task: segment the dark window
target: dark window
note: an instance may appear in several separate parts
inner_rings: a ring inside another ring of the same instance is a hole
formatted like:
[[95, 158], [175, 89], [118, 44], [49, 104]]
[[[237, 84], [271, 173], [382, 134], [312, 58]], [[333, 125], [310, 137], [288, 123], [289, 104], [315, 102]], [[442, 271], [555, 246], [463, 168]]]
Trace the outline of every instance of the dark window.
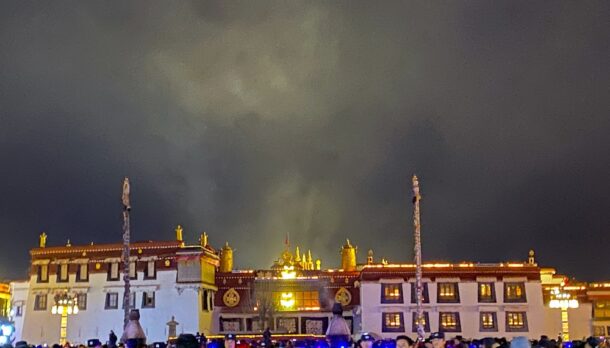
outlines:
[[76, 280], [78, 282], [86, 282], [89, 280], [88, 263], [84, 263], [78, 265]]
[[79, 293], [77, 296], [76, 300], [77, 300], [76, 304], [77, 304], [79, 310], [86, 310], [87, 306], [87, 294], [85, 293]]
[[403, 303], [403, 299], [402, 284], [398, 283], [399, 284], [381, 284], [381, 303]]
[[65, 264], [60, 264], [58, 268], [57, 278], [57, 282], [68, 282], [69, 280], [69, 269], [68, 264], [64, 263]]
[[[424, 312], [423, 315], [423, 325], [425, 332], [430, 332], [430, 324], [428, 312]], [[412, 332], [417, 332], [418, 323], [417, 320], [417, 313], [413, 311], [412, 320]]]
[[46, 265], [39, 265], [38, 268], [38, 273], [37, 282], [40, 283], [47, 283], [48, 281], [48, 272], [49, 268], [48, 265], [44, 264]]
[[484, 303], [495, 303], [496, 301], [495, 287], [495, 283], [493, 282], [479, 282], [478, 285], [478, 301]]
[[526, 297], [525, 286], [523, 282], [509, 282], [504, 284], [504, 302], [514, 303], [515, 302], [526, 302]]
[[15, 308], [15, 316], [17, 317], [21, 317], [23, 314], [23, 306], [21, 305], [17, 305]]
[[480, 331], [485, 332], [494, 332], [498, 330], [497, 323], [497, 317], [496, 312], [481, 312], [480, 315]]
[[439, 328], [441, 332], [461, 332], [461, 326], [459, 314], [458, 312], [439, 312]]
[[207, 311], [212, 311], [213, 309], [213, 291], [209, 290], [203, 290], [202, 295], [202, 310]]
[[147, 279], [155, 279], [156, 277], [156, 265], [155, 261], [148, 261], [146, 264], [146, 266], [144, 274], [144, 278]]
[[117, 309], [118, 307], [118, 293], [112, 292], [114, 293], [108, 293], [106, 294], [105, 309]]
[[402, 312], [393, 312], [391, 313], [382, 313], [382, 332], [405, 332], [404, 316]]
[[506, 312], [506, 332], [523, 332], [528, 331], [528, 326], [527, 321], [526, 312]]
[[108, 264], [108, 278], [107, 276], [108, 281], [116, 281], [120, 279], [119, 270], [119, 263], [117, 262], [113, 262]]
[[[429, 303], [428, 284], [426, 283], [422, 283], [423, 288], [422, 291], [423, 303]], [[416, 303], [416, 296], [415, 283], [411, 283], [411, 303]]]
[[437, 303], [459, 303], [460, 301], [459, 292], [459, 288], [457, 283], [437, 283]]
[[47, 309], [47, 295], [45, 294], [39, 294], [35, 296], [34, 310], [38, 311], [42, 311]]
[[142, 308], [155, 308], [155, 292], [153, 291], [145, 291], [144, 293], [143, 291], [142, 302]]

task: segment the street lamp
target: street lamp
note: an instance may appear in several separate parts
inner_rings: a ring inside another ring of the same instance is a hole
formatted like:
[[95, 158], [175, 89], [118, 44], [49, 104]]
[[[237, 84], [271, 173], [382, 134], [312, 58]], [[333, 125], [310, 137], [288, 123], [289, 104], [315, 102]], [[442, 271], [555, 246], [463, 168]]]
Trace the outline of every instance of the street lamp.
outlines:
[[51, 309], [52, 314], [57, 314], [61, 315], [60, 328], [60, 344], [63, 345], [66, 343], [67, 333], [67, 323], [68, 315], [77, 314], [79, 311], [79, 309], [76, 297], [67, 293], [61, 294], [56, 294], [54, 298], [55, 302]]
[[571, 297], [571, 294], [560, 291], [560, 289], [556, 287], [551, 290], [551, 299], [549, 303], [549, 308], [557, 308], [561, 309], [562, 335], [562, 341], [570, 341], [569, 331], [568, 308], [578, 308], [579, 304], [578, 300]]

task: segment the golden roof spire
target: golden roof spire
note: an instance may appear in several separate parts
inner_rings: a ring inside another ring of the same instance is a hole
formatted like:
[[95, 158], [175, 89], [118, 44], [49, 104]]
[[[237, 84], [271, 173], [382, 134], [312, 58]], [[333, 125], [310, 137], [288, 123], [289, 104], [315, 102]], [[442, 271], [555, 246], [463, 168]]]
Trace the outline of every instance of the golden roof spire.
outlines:
[[299, 246], [296, 246], [295, 257], [295, 262], [301, 262], [300, 253], [300, 251]]

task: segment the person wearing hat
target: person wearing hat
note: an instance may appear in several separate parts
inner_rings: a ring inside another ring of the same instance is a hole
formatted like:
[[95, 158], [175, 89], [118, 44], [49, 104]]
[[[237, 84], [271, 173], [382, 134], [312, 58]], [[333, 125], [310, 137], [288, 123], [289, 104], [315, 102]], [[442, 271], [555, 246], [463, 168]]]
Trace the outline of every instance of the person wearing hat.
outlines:
[[396, 348], [412, 348], [414, 343], [414, 341], [409, 337], [405, 335], [400, 335], [396, 337]]
[[371, 335], [368, 333], [363, 333], [359, 341], [360, 343], [359, 347], [362, 348], [370, 348], [372, 347], [374, 342], [375, 342], [375, 338]]
[[433, 348], [444, 348], [445, 346], [445, 336], [443, 332], [433, 332], [435, 333], [431, 333], [430, 338], [429, 336]]
[[232, 333], [230, 333], [225, 335], [224, 346], [224, 348], [235, 348], [236, 342], [236, 335]]

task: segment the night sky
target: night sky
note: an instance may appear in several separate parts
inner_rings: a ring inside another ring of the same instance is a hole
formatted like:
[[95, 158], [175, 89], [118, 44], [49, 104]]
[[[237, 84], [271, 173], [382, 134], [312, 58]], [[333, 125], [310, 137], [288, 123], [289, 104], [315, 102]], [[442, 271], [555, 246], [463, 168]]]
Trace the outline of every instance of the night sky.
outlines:
[[219, 247], [227, 240], [236, 248], [236, 267], [269, 267], [281, 250], [287, 232], [292, 244], [321, 258], [323, 267], [339, 267], [339, 249], [348, 237], [358, 248], [359, 261], [364, 261], [368, 248], [396, 263], [412, 261], [411, 177], [415, 172], [421, 179], [423, 260], [496, 262], [526, 259], [529, 248], [535, 249], [538, 263], [582, 280], [610, 280], [610, 47], [610, 1], [427, 1], [394, 2], [356, 1], [265, 1], [173, 2], [163, 1], [45, 2], [1, 1], [0, 10], [0, 279], [25, 278], [31, 248], [36, 247], [42, 230], [49, 234], [48, 245], [119, 242], [121, 235], [121, 186], [124, 175], [132, 180], [132, 231], [134, 240], [174, 239], [174, 225], [183, 224], [186, 239], [195, 244], [201, 231], [208, 231], [212, 245]]

